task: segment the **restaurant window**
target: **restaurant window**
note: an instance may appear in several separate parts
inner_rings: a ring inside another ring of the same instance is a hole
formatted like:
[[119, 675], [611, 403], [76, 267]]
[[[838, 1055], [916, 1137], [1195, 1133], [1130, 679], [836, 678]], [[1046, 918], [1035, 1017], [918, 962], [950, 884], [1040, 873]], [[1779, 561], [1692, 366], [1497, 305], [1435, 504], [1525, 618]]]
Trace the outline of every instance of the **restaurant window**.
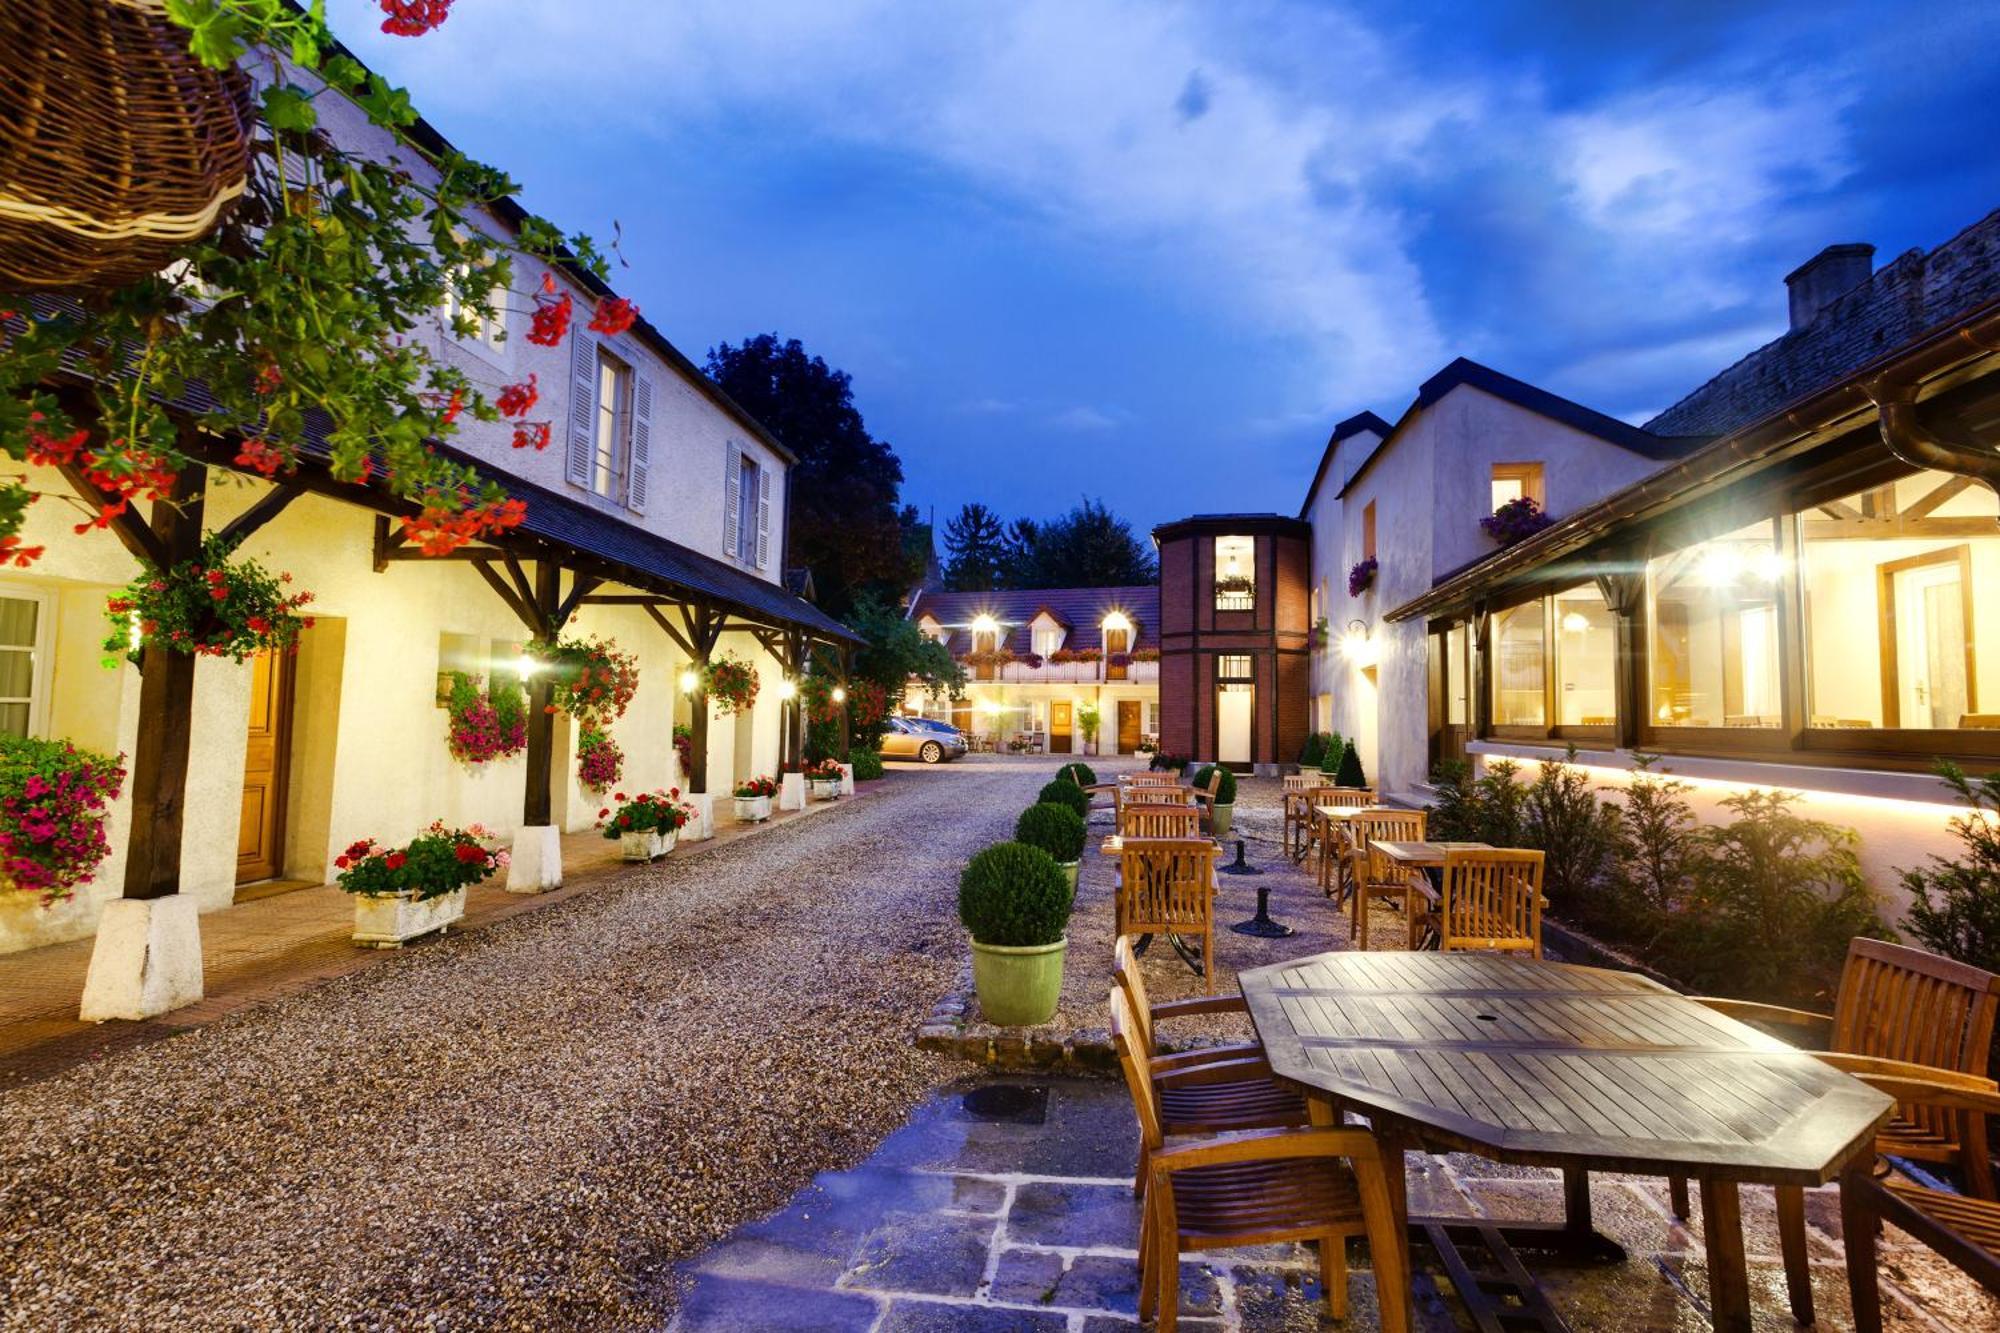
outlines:
[[1253, 609], [1255, 598], [1255, 547], [1253, 538], [1245, 536], [1224, 536], [1215, 538], [1214, 561], [1214, 606], [1217, 611], [1245, 611]]
[[1493, 723], [1503, 727], [1546, 727], [1545, 600], [1539, 598], [1494, 614], [1492, 624], [1494, 662], [1493, 683]]
[[1503, 505], [1524, 497], [1532, 499], [1538, 507], [1545, 507], [1543, 468], [1542, 463], [1495, 463], [1491, 469], [1491, 508], [1496, 511]]
[[1586, 585], [1557, 593], [1553, 600], [1557, 712], [1556, 723], [1562, 727], [1614, 727], [1616, 722], [1615, 679], [1616, 674], [1615, 619], [1595, 585]]
[[598, 378], [589, 487], [598, 495], [613, 496], [616, 483], [623, 476], [625, 425], [630, 405], [631, 370], [622, 360], [600, 349], [598, 361]]
[[1470, 721], [1470, 704], [1468, 682], [1468, 633], [1466, 624], [1460, 623], [1451, 627], [1445, 634], [1445, 657], [1443, 680], [1445, 692], [1444, 711], [1446, 724], [1465, 727]]
[[1778, 610], [1784, 571], [1774, 520], [1766, 519], [1651, 560], [1647, 567], [1650, 615], [1648, 648], [1650, 724], [1659, 728], [1778, 728], [1782, 723]]
[[1246, 655], [1219, 655], [1216, 660], [1216, 672], [1218, 680], [1251, 681], [1253, 677], [1251, 657]]
[[1990, 489], [1953, 474], [1925, 471], [1879, 487], [1808, 508], [1798, 516], [1805, 615], [1808, 724], [1811, 729], [2000, 730], [2000, 598], [2000, 502]]

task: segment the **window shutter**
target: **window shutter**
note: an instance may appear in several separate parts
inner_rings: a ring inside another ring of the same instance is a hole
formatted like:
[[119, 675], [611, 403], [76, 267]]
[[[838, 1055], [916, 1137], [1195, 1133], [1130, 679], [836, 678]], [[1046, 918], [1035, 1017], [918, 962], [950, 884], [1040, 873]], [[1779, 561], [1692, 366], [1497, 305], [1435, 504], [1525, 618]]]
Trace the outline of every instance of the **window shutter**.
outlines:
[[739, 557], [739, 541], [738, 522], [740, 507], [740, 465], [738, 449], [732, 444], [725, 449], [725, 507], [723, 538], [724, 554], [733, 559]]
[[653, 399], [653, 384], [650, 378], [635, 371], [632, 390], [632, 418], [627, 469], [626, 506], [642, 513], [646, 503], [650, 445], [650, 416]]
[[572, 358], [567, 453], [567, 481], [589, 489], [591, 483], [596, 407], [597, 353], [595, 340], [575, 331], [572, 335]]
[[763, 569], [769, 567], [769, 545], [771, 509], [771, 469], [760, 465], [757, 470], [758, 489], [756, 563], [758, 568]]

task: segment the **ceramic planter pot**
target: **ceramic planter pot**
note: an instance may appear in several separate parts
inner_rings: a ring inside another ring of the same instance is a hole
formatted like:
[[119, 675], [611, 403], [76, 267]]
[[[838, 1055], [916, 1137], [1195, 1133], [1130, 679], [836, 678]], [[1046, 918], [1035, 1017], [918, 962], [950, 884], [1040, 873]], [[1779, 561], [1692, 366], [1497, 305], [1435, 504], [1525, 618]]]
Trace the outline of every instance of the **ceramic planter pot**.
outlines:
[[1079, 860], [1059, 864], [1067, 876], [1073, 895], [1079, 887], [1080, 867], [1081, 862]]
[[1048, 946], [991, 946], [971, 941], [975, 986], [983, 1016], [990, 1022], [1003, 1026], [1029, 1026], [1047, 1022], [1055, 1013], [1060, 997], [1067, 938]]
[[463, 918], [467, 891], [460, 888], [443, 895], [419, 902], [411, 892], [385, 895], [354, 894], [355, 912], [354, 942], [379, 949], [399, 947], [407, 941], [435, 931], [443, 932], [449, 924]]
[[841, 782], [837, 779], [811, 779], [808, 783], [812, 799], [825, 801], [837, 799], [841, 791]]
[[761, 822], [769, 819], [772, 812], [772, 798], [768, 796], [744, 797], [738, 796], [733, 798], [735, 816], [737, 820], [747, 822]]
[[1211, 822], [1211, 837], [1220, 838], [1229, 835], [1233, 822], [1233, 804], [1218, 804], [1213, 807]]

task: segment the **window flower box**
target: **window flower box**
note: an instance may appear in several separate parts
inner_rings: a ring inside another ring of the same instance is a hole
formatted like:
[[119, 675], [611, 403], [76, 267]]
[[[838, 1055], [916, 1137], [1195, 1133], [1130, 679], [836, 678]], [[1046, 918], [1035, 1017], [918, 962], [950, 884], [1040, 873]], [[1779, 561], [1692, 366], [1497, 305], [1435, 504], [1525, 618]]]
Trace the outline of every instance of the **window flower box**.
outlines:
[[628, 862], [650, 862], [667, 854], [675, 848], [679, 834], [677, 829], [663, 833], [655, 828], [620, 834], [621, 857]]

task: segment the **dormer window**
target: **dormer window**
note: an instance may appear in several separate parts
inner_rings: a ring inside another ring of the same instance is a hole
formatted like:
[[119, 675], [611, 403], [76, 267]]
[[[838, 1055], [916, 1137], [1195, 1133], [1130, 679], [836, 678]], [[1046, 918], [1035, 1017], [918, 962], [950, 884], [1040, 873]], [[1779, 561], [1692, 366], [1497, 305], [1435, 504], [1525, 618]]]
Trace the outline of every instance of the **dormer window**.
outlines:
[[1032, 652], [1045, 659], [1062, 648], [1066, 637], [1065, 628], [1044, 614], [1034, 622], [1032, 633]]

